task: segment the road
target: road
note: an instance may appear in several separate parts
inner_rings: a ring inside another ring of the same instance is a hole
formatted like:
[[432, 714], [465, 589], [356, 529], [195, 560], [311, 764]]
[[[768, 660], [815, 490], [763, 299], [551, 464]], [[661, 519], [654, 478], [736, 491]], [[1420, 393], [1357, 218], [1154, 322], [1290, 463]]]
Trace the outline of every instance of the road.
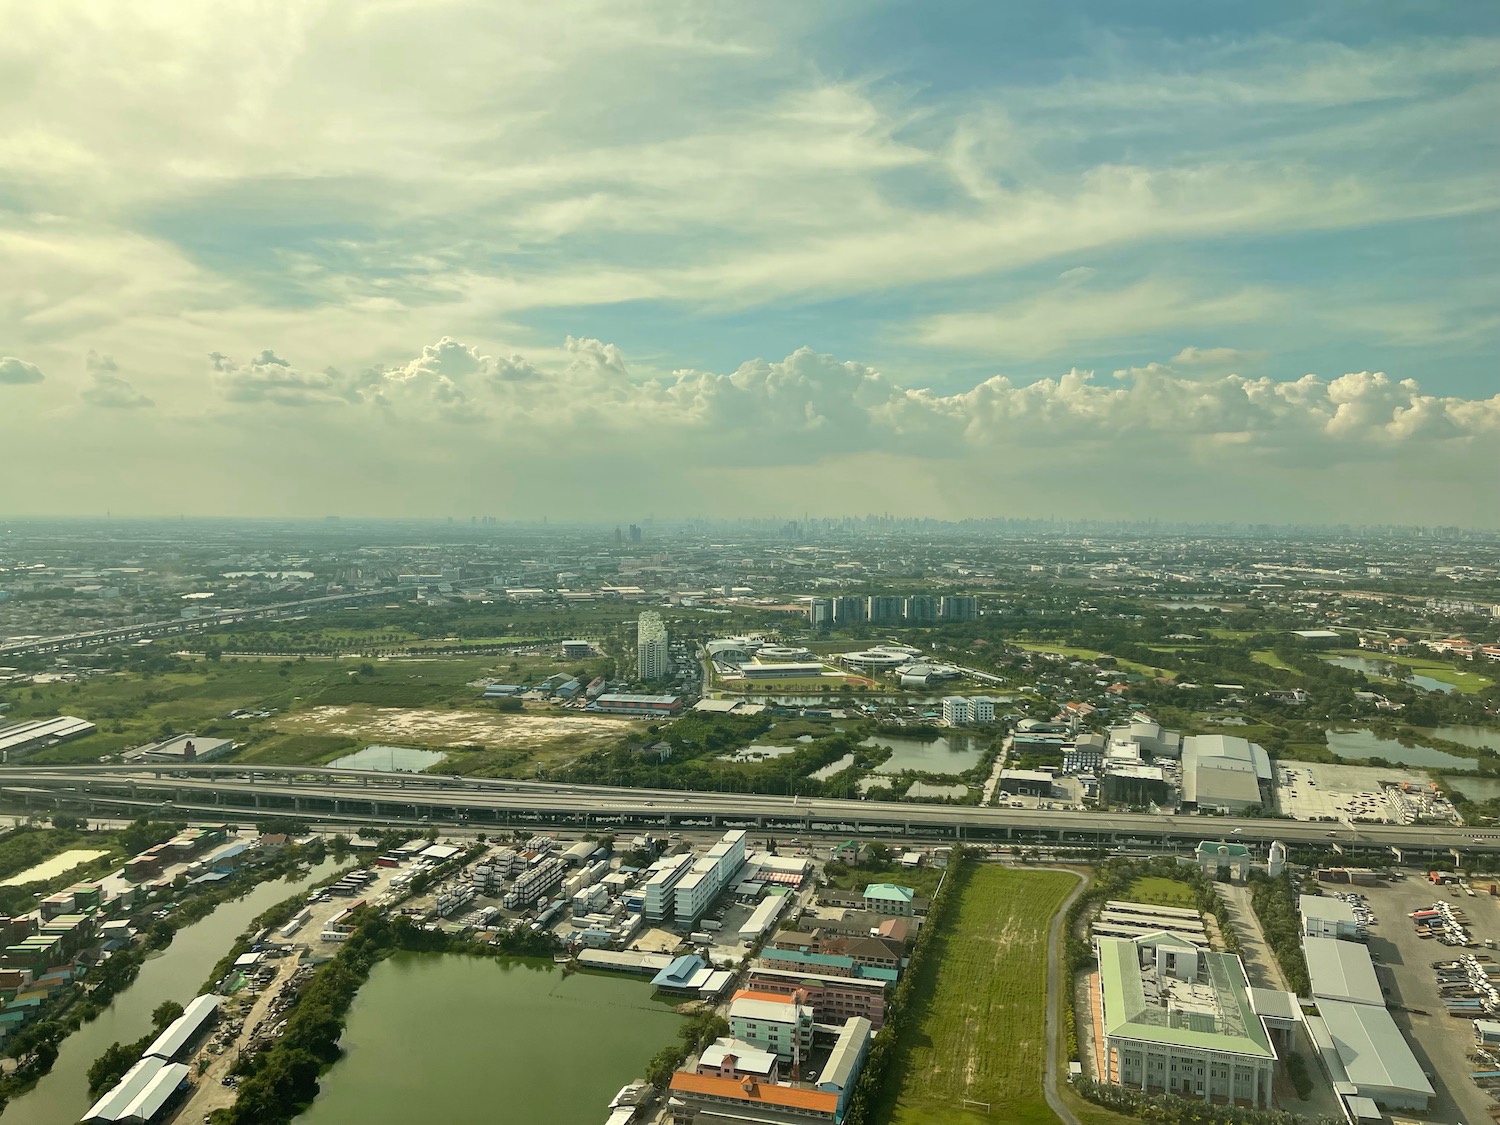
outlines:
[[186, 813], [226, 818], [285, 815], [351, 824], [408, 820], [487, 827], [549, 823], [675, 828], [716, 826], [731, 822], [758, 828], [1002, 840], [1014, 838], [1125, 846], [1137, 841], [1227, 839], [1265, 846], [1277, 838], [1288, 844], [1445, 851], [1500, 854], [1500, 833], [1464, 828], [1370, 824], [1332, 833], [1325, 823], [1252, 819], [1001, 808], [648, 789], [307, 767], [204, 763], [178, 766], [150, 763], [141, 765], [21, 766], [0, 768], [0, 794], [33, 807], [84, 806], [97, 813], [117, 809], [148, 811], [168, 804]]
[[[1044, 1077], [1044, 1095], [1049, 1105], [1065, 1125], [1082, 1125], [1063, 1101], [1058, 1091], [1061, 1079], [1058, 1070], [1059, 1044], [1059, 1022], [1062, 1003], [1062, 929], [1071, 906], [1088, 885], [1089, 878], [1080, 876], [1077, 884], [1061, 905], [1050, 926], [1048, 940], [1047, 991], [1045, 1027], [1046, 1041], [1046, 1057]], [[1072, 988], [1073, 982], [1070, 974], [1067, 987]], [[1060, 868], [1051, 870], [1070, 870]], [[1077, 875], [1077, 871], [1068, 872]]]

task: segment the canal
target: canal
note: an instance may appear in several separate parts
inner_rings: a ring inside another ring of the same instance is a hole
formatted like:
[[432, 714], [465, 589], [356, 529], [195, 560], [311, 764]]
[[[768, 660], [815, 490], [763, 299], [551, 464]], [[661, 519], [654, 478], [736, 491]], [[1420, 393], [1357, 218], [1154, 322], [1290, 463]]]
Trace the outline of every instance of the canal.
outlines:
[[63, 1041], [53, 1068], [33, 1089], [13, 1100], [3, 1111], [4, 1125], [75, 1125], [92, 1104], [87, 1087], [87, 1069], [112, 1042], [132, 1042], [152, 1030], [151, 1011], [168, 999], [184, 1004], [192, 999], [214, 967], [257, 914], [338, 869], [338, 863], [329, 859], [295, 881], [279, 880], [261, 884], [239, 900], [222, 904], [208, 916], [180, 930], [167, 950], [145, 961], [135, 982], [115, 999], [109, 1008]]
[[565, 974], [548, 961], [402, 953], [378, 963], [353, 1003], [340, 1044], [346, 1055], [322, 1077], [320, 1094], [296, 1125], [408, 1125], [419, 1120], [461, 1125], [582, 1125], [605, 1120], [609, 1100], [628, 1082], [642, 1077], [646, 1063], [661, 1049], [675, 1042], [680, 1021], [670, 1005], [653, 1000], [649, 983], [640, 978], [590, 973]]

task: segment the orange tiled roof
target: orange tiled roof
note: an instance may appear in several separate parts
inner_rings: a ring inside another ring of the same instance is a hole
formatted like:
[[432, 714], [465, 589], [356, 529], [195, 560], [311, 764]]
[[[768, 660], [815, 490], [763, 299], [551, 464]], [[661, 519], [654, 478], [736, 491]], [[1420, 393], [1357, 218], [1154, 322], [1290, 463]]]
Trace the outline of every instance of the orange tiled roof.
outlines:
[[784, 1004], [791, 1003], [793, 998], [791, 994], [748, 989], [739, 989], [734, 994], [731, 1000], [753, 1000]]
[[678, 1071], [674, 1074], [671, 1084], [672, 1090], [741, 1100], [752, 1103], [836, 1113], [838, 1105], [838, 1094], [759, 1082], [752, 1078], [729, 1078]]

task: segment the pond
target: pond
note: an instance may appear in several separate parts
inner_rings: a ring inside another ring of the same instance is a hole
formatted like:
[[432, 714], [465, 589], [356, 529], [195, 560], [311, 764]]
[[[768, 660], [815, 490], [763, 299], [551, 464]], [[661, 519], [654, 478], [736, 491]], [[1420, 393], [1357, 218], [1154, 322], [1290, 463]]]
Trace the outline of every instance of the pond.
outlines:
[[1485, 727], [1460, 725], [1440, 725], [1433, 731], [1437, 737], [1471, 747], [1490, 750], [1500, 753], [1500, 730]]
[[[1329, 656], [1322, 659], [1338, 667], [1360, 672], [1368, 677], [1389, 680], [1399, 680], [1398, 669], [1405, 670], [1399, 665], [1384, 661], [1379, 661], [1359, 656]], [[1455, 690], [1453, 685], [1429, 676], [1414, 673], [1405, 681], [1414, 686], [1430, 692], [1450, 693]]]
[[256, 915], [336, 870], [339, 865], [329, 859], [298, 880], [263, 882], [243, 898], [222, 904], [206, 917], [180, 930], [167, 950], [146, 960], [134, 982], [97, 1018], [63, 1040], [51, 1071], [30, 1091], [11, 1101], [2, 1119], [9, 1125], [74, 1125], [94, 1102], [88, 1093], [87, 1070], [112, 1042], [134, 1042], [152, 1029], [151, 1012], [164, 1001], [189, 1002], [220, 959]]
[[565, 975], [551, 963], [444, 955], [397, 954], [377, 964], [352, 1005], [340, 1044], [347, 1054], [321, 1078], [321, 1091], [297, 1125], [409, 1125], [413, 1122], [501, 1125], [572, 1125], [604, 1121], [610, 1099], [629, 1081], [640, 1078], [650, 1057], [675, 1041], [680, 1021], [670, 1006], [652, 1001], [650, 984], [643, 979], [588, 973]]
[[949, 735], [927, 740], [898, 736], [879, 735], [866, 738], [861, 744], [865, 746], [887, 746], [894, 752], [878, 769], [881, 774], [893, 775], [905, 770], [946, 774], [959, 774], [977, 766], [983, 754], [983, 742], [978, 738], [965, 735]]
[[18, 886], [29, 882], [47, 880], [67, 872], [73, 868], [109, 854], [107, 850], [68, 850], [29, 869], [0, 882], [0, 886]]
[[1455, 789], [1464, 796], [1473, 801], [1487, 801], [1500, 796], [1500, 778], [1492, 777], [1479, 778], [1467, 777], [1454, 777], [1445, 780], [1445, 784]]
[[448, 756], [443, 752], [411, 748], [377, 745], [371, 745], [362, 750], [339, 758], [329, 763], [330, 767], [391, 772], [422, 772], [443, 762]]
[[726, 756], [728, 760], [742, 762], [761, 761], [773, 759], [794, 753], [802, 747], [796, 745], [752, 744]]
[[826, 780], [852, 765], [854, 760], [853, 753], [845, 755], [833, 762], [812, 772], [809, 776], [819, 780]]
[[1326, 732], [1328, 748], [1341, 759], [1365, 759], [1379, 757], [1391, 763], [1418, 767], [1469, 770], [1475, 767], [1474, 759], [1464, 758], [1435, 749], [1420, 746], [1408, 747], [1395, 740], [1381, 737], [1368, 730], [1330, 730]]

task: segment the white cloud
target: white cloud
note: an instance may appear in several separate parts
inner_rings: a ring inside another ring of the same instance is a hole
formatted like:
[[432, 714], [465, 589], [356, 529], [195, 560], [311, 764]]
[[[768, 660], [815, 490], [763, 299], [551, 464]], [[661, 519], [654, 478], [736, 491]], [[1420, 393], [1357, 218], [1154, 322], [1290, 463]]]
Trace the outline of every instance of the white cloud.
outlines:
[[86, 357], [85, 368], [90, 380], [81, 393], [84, 400], [91, 405], [111, 409], [138, 409], [154, 406], [153, 400], [135, 389], [133, 385], [117, 375], [118, 366], [110, 356], [100, 354], [91, 350]]
[[228, 402], [243, 404], [269, 404], [287, 407], [328, 406], [347, 404], [345, 384], [334, 372], [302, 371], [270, 350], [265, 350], [252, 360], [242, 363], [216, 352], [209, 356], [213, 378]]
[[1227, 347], [1202, 348], [1195, 346], [1189, 346], [1182, 349], [1167, 362], [1169, 367], [1208, 368], [1230, 370], [1237, 366], [1255, 362], [1264, 356], [1264, 352]]
[[0, 357], [0, 385], [15, 385], [41, 383], [46, 377], [36, 365], [12, 356]]
[[1250, 323], [1270, 315], [1282, 303], [1277, 294], [1264, 288], [1245, 287], [1221, 295], [1204, 295], [1180, 282], [1152, 278], [1113, 290], [1102, 290], [1070, 282], [1005, 307], [987, 311], [942, 314], [928, 318], [917, 327], [917, 339], [928, 346], [979, 353], [998, 358], [1030, 358], [1066, 354], [1077, 357], [1102, 340], [1114, 347], [1172, 328]]

